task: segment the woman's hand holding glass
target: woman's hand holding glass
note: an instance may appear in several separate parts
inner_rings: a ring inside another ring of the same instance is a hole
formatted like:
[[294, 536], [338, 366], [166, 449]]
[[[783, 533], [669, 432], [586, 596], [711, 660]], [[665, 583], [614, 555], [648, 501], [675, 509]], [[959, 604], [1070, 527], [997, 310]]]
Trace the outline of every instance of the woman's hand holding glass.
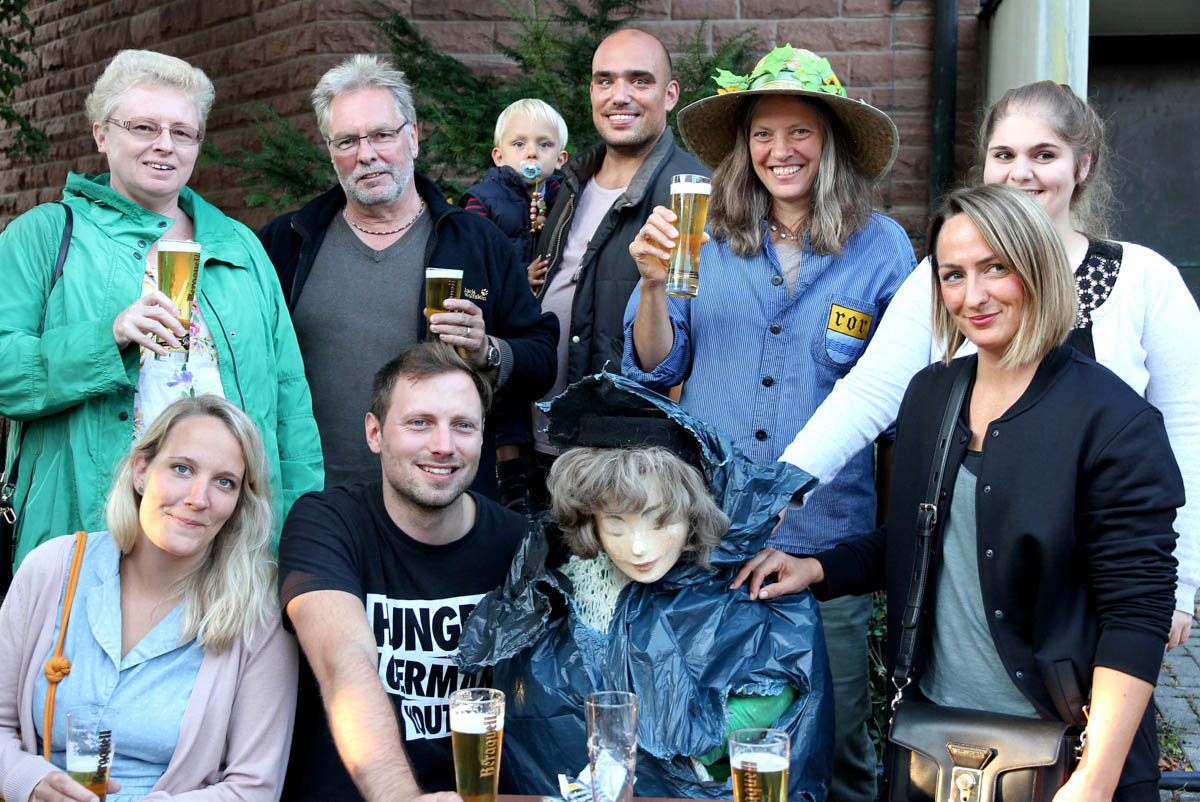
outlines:
[[[678, 239], [679, 231], [673, 226], [678, 217], [665, 206], [656, 206], [634, 240], [630, 243], [629, 252], [636, 264], [644, 284], [656, 286], [665, 286], [671, 252]], [[710, 241], [709, 234], [705, 232], [702, 239], [702, 243]]]
[[178, 320], [179, 310], [165, 294], [155, 290], [136, 300], [114, 319], [112, 329], [114, 339], [119, 349], [123, 350], [132, 343], [145, 347], [162, 357], [168, 352], [155, 338], [160, 338], [171, 347], [180, 348], [180, 340], [187, 332]]
[[[73, 780], [64, 771], [54, 771], [44, 777], [34, 788], [29, 798], [31, 802], [95, 802], [98, 797], [83, 786]], [[117, 793], [121, 787], [121, 783], [109, 779], [106, 790], [108, 794]]]

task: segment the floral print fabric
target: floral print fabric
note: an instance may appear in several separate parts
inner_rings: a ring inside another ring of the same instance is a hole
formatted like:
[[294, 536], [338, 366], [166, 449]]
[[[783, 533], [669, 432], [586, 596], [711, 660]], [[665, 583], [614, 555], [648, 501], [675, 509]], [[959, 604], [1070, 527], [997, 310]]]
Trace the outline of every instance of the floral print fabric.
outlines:
[[[163, 358], [145, 348], [141, 348], [138, 385], [134, 396], [134, 413], [132, 442], [136, 443], [148, 427], [166, 407], [180, 398], [208, 394], [224, 397], [218, 365], [218, 358], [212, 333], [201, 315], [197, 301], [193, 301], [189, 334], [190, 348], [185, 352], [171, 351]], [[158, 267], [156, 254], [148, 258], [143, 279], [142, 296], [158, 289]]]

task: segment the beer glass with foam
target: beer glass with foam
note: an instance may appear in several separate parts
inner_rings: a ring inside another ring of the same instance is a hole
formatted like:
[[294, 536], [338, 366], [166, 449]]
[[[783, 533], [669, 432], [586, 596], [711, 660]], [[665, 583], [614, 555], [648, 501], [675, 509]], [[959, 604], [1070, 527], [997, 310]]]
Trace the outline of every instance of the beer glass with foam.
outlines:
[[66, 769], [69, 777], [80, 784], [104, 802], [114, 750], [114, 743], [111, 729], [106, 726], [102, 720], [104, 708], [97, 705], [87, 705], [68, 710], [67, 716]]
[[680, 235], [670, 255], [666, 293], [672, 297], [693, 298], [698, 294], [700, 252], [711, 190], [711, 184], [708, 178], [700, 175], [680, 174], [672, 177], [670, 188], [670, 209], [676, 216], [675, 226]]
[[157, 243], [158, 261], [158, 289], [173, 302], [179, 311], [178, 320], [186, 331], [179, 349], [168, 348], [169, 352], [186, 354], [190, 345], [189, 331], [198, 278], [201, 249], [200, 243], [188, 240], [163, 240]]
[[450, 719], [457, 792], [465, 802], [495, 802], [497, 796], [504, 723], [505, 698], [502, 691], [486, 688], [469, 688], [456, 691], [450, 697]]
[[789, 737], [785, 731], [774, 729], [749, 728], [732, 731], [729, 740], [729, 752], [735, 802], [785, 802], [787, 794], [789, 766]]
[[445, 308], [445, 301], [450, 298], [461, 298], [463, 287], [463, 270], [429, 267], [425, 270], [426, 296], [427, 339], [438, 339], [429, 330], [431, 314], [450, 311]]

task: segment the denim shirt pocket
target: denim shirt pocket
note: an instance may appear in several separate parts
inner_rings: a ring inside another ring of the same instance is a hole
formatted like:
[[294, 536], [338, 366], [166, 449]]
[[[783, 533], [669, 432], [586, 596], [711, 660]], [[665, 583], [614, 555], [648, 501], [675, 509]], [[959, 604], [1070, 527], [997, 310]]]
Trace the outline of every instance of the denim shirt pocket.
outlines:
[[856, 362], [864, 350], [876, 323], [878, 304], [872, 301], [866, 301], [848, 295], [830, 293], [821, 308], [821, 317], [817, 322], [816, 330], [817, 334], [812, 344], [813, 357], [819, 363], [844, 375]]

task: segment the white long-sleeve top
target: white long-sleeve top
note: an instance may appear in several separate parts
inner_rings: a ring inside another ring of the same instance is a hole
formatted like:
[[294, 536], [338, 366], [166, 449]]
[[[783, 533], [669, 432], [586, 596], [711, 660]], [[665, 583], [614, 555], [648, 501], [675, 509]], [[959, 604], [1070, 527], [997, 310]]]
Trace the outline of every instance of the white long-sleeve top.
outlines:
[[[1097, 361], [1106, 366], [1160, 410], [1184, 481], [1187, 504], [1179, 509], [1176, 516], [1178, 573], [1175, 608], [1192, 614], [1200, 578], [1200, 423], [1200, 347], [1196, 340], [1200, 327], [1200, 311], [1175, 266], [1153, 250], [1133, 243], [1121, 243], [1123, 254], [1117, 281], [1106, 301], [1092, 312], [1092, 337]], [[926, 258], [898, 289], [870, 344], [853, 369], [840, 380], [779, 458], [811, 473], [825, 483], [838, 473], [845, 462], [892, 424], [911, 376], [943, 355], [932, 334], [931, 268]], [[972, 353], [975, 347], [968, 340], [955, 356]]]

